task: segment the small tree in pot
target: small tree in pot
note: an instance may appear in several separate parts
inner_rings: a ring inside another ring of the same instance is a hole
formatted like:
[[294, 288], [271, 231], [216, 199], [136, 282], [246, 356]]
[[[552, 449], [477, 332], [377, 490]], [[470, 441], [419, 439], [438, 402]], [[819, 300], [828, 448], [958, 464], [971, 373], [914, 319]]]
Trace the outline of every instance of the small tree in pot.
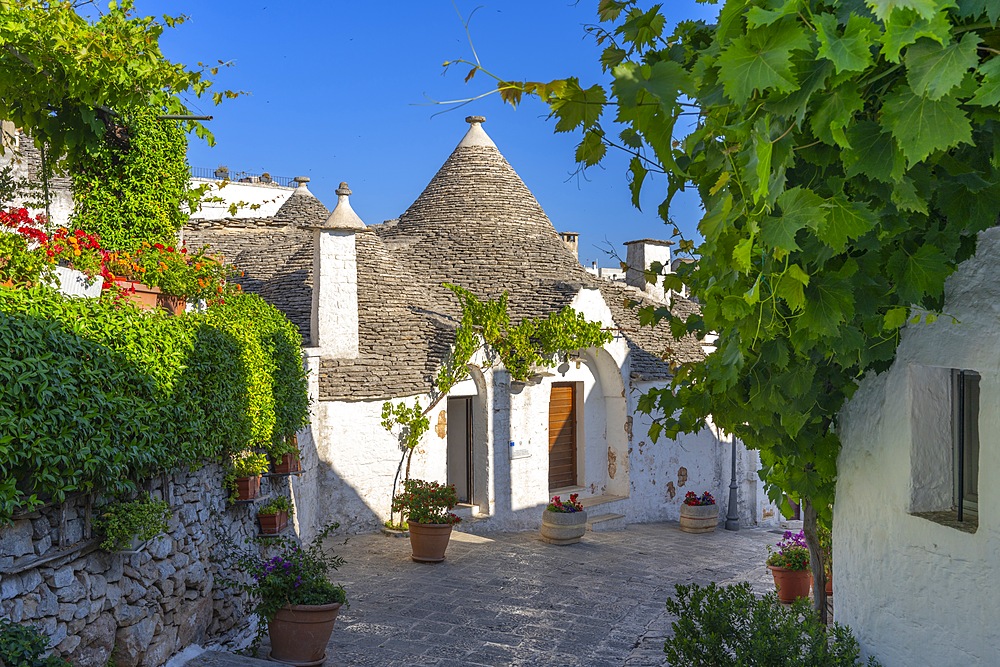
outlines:
[[413, 561], [421, 562], [439, 562], [444, 560], [444, 554], [450, 539], [453, 525], [462, 521], [458, 516], [450, 512], [458, 503], [458, 497], [454, 486], [414, 479], [410, 479], [403, 482], [403, 491], [395, 496], [391, 508], [393, 512], [399, 511], [409, 528]]

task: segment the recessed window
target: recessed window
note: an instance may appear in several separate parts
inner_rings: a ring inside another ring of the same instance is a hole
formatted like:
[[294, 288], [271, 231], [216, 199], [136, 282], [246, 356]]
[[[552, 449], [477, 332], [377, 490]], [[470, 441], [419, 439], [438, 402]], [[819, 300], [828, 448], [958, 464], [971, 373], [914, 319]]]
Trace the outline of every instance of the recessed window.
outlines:
[[953, 412], [953, 458], [954, 462], [953, 505], [959, 521], [963, 521], [965, 513], [978, 513], [979, 424], [980, 377], [977, 372], [965, 370], [956, 370], [952, 372], [953, 380], [952, 398]]
[[911, 456], [911, 490], [910, 513], [973, 534], [978, 528], [978, 478], [979, 454], [980, 377], [977, 371], [915, 365], [910, 367], [910, 403], [912, 445]]

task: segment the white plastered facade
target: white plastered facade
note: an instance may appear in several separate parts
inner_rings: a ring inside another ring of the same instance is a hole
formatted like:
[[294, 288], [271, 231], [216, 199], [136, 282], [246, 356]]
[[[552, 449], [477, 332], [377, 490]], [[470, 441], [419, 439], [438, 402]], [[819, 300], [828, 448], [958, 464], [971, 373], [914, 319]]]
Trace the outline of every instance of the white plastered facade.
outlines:
[[[553, 383], [575, 383], [577, 390], [577, 485], [573, 490], [583, 497], [612, 497], [599, 511], [623, 514], [626, 522], [677, 520], [685, 491], [712, 492], [720, 503], [720, 521], [726, 519], [730, 473], [731, 441], [711, 431], [651, 443], [646, 435], [651, 419], [637, 410], [639, 395], [658, 384], [633, 381], [630, 377], [628, 344], [620, 336], [600, 349], [583, 350], [550, 368], [528, 383], [515, 383], [503, 368], [491, 367], [481, 353], [471, 361], [470, 377], [457, 385], [429, 411], [430, 427], [412, 457], [410, 477], [448, 483], [448, 398], [471, 398], [472, 430], [471, 472], [473, 479], [470, 501], [477, 511], [460, 529], [475, 532], [534, 529], [540, 524], [542, 510], [549, 500], [549, 401]], [[383, 401], [320, 401], [316, 380], [321, 357], [332, 352], [323, 346], [306, 350], [311, 373], [312, 425], [298, 436], [309, 474], [293, 482], [300, 533], [306, 538], [328, 522], [337, 521], [348, 533], [376, 530], [390, 515], [391, 493], [403, 453], [397, 437], [380, 426]], [[738, 446], [739, 517], [743, 526], [777, 522], [777, 516], [760, 489], [756, 456]], [[571, 306], [589, 320], [614, 328], [611, 312], [598, 289], [580, 289]], [[319, 342], [356, 339], [357, 319], [332, 317], [317, 318]], [[344, 271], [343, 242], [352, 238], [341, 231], [323, 230], [320, 235], [337, 235], [338, 243], [318, 243], [321, 263], [330, 260], [336, 273]], [[432, 401], [429, 394], [393, 399], [425, 407]], [[345, 304], [343, 291], [350, 281], [341, 281], [333, 295]]]
[[[885, 667], [920, 665], [997, 665], [1000, 630], [992, 620], [1000, 609], [996, 576], [1000, 566], [1000, 442], [1000, 410], [1000, 282], [995, 271], [1000, 257], [1000, 228], [981, 233], [976, 256], [962, 264], [946, 284], [945, 316], [935, 322], [906, 326], [893, 367], [878, 376], [866, 377], [840, 418], [843, 447], [838, 462], [837, 499], [834, 514], [834, 599], [837, 621], [851, 626], [866, 652], [877, 657]], [[934, 509], [950, 500], [953, 474], [948, 407], [942, 408], [949, 395], [939, 387], [953, 369], [976, 371], [980, 376], [979, 417], [978, 528], [974, 534], [913, 514]]]

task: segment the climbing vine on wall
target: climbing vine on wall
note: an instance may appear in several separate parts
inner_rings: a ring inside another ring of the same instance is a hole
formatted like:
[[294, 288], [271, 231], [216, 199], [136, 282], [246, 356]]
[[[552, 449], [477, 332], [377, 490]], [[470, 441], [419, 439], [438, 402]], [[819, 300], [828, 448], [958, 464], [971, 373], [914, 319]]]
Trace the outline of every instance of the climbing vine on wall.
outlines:
[[75, 161], [72, 177], [75, 203], [74, 224], [99, 236], [104, 247], [120, 251], [133, 251], [143, 242], [171, 245], [177, 244], [177, 234], [187, 219], [181, 205], [191, 209], [200, 195], [190, 190], [188, 168], [186, 160], [187, 137], [177, 122], [159, 120], [159, 110], [148, 107], [135, 107], [111, 122], [102, 144], [82, 152]]

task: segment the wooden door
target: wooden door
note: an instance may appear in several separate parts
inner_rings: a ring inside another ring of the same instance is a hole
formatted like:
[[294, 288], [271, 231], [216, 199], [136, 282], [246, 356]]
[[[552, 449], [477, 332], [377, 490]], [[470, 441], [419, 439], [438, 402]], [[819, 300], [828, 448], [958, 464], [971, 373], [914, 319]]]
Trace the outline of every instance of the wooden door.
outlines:
[[576, 383], [553, 383], [551, 387], [549, 414], [549, 489], [556, 489], [577, 485], [577, 428]]

